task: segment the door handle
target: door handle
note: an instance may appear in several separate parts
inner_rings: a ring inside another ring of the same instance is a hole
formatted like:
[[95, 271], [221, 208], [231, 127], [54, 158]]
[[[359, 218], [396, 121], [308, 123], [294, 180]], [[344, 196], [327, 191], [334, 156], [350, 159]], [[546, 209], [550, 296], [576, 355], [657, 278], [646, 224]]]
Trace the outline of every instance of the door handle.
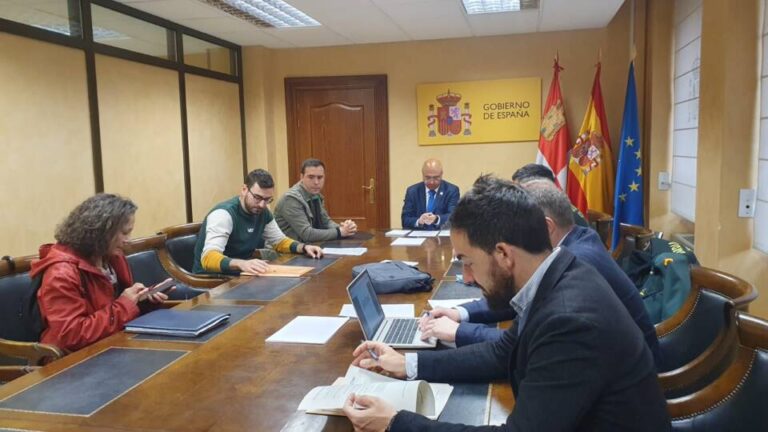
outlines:
[[362, 188], [368, 191], [369, 191], [369, 204], [375, 204], [375, 179], [370, 177], [369, 181], [369, 185], [367, 186], [363, 185]]

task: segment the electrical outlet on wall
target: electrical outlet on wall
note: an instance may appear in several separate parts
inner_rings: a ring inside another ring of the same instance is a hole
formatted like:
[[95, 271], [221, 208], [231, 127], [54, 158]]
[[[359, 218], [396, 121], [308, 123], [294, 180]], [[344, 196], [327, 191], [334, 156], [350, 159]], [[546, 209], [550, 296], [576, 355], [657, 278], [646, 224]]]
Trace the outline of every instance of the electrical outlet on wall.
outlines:
[[670, 172], [666, 171], [663, 171], [658, 173], [658, 190], [669, 190], [671, 187], [671, 179]]
[[756, 197], [756, 189], [740, 189], [739, 194], [739, 199], [738, 216], [742, 218], [753, 218], [755, 213]]

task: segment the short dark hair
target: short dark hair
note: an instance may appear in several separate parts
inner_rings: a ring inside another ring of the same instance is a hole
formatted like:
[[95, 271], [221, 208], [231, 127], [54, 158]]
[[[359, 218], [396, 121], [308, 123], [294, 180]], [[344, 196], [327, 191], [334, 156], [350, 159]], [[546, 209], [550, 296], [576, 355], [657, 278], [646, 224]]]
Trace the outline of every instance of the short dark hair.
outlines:
[[274, 187], [274, 182], [273, 178], [270, 173], [263, 169], [255, 169], [249, 173], [245, 176], [244, 183], [249, 190], [254, 184], [258, 184], [259, 187], [263, 189], [268, 189]]
[[512, 176], [512, 180], [519, 183], [523, 183], [527, 180], [535, 178], [544, 178], [548, 179], [554, 183], [555, 179], [553, 172], [548, 167], [539, 164], [531, 163], [519, 168]]
[[305, 173], [305, 169], [309, 167], [323, 167], [324, 171], [325, 169], [325, 165], [321, 160], [313, 158], [309, 158], [309, 159], [304, 160], [301, 166], [300, 174], [304, 174]]
[[479, 248], [490, 254], [495, 248], [497, 243], [502, 242], [518, 247], [529, 253], [536, 254], [552, 249], [544, 214], [542, 210], [522, 187], [512, 182], [489, 175], [482, 175], [475, 182], [471, 190], [461, 198], [450, 219], [451, 229], [464, 231], [471, 246]]
[[542, 182], [533, 182], [523, 185], [525, 189], [536, 203], [541, 207], [546, 216], [550, 217], [558, 227], [564, 228], [568, 228], [574, 225], [574, 221], [573, 212], [570, 201], [566, 195], [554, 185]]
[[61, 224], [56, 229], [55, 238], [58, 242], [71, 248], [80, 255], [87, 258], [106, 255], [109, 251], [111, 241], [135, 213], [138, 207], [131, 200], [117, 195], [101, 193], [88, 198], [71, 211]]

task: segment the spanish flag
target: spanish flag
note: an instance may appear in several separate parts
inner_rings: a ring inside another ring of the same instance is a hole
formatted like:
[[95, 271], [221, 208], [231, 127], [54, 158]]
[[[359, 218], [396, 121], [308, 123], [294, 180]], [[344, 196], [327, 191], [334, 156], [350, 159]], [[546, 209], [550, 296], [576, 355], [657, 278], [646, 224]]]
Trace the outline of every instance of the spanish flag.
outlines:
[[598, 62], [592, 89], [591, 97], [575, 143], [571, 150], [568, 173], [567, 188], [567, 194], [571, 201], [585, 216], [588, 209], [596, 210], [608, 214], [612, 214], [614, 170], [609, 134], [600, 84], [600, 76], [601, 66]]

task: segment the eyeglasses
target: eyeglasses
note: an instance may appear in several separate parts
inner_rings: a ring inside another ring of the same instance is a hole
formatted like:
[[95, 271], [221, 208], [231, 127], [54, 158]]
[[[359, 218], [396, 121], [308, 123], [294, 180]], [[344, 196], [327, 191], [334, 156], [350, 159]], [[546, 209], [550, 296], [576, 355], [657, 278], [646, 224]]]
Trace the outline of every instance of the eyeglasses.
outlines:
[[424, 181], [440, 181], [442, 177], [442, 175], [438, 175], [440, 176], [423, 176]]
[[247, 190], [249, 194], [253, 197], [257, 204], [262, 203], [260, 202], [265, 202], [267, 205], [272, 203], [275, 199], [272, 197], [263, 197], [252, 192], [253, 191]]

